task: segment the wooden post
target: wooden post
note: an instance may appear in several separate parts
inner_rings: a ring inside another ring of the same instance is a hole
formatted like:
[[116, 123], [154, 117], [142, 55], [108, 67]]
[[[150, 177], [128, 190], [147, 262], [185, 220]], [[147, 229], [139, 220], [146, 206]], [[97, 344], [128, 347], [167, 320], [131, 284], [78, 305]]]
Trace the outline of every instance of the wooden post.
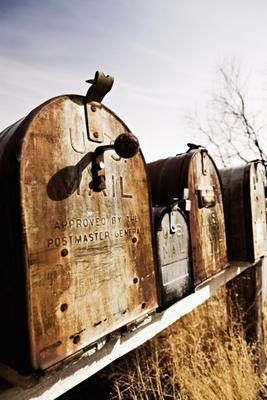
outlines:
[[262, 259], [256, 265], [252, 266], [231, 281], [227, 283], [228, 299], [228, 306], [229, 318], [231, 318], [237, 328], [241, 326], [243, 329], [247, 343], [254, 343], [256, 347], [256, 360], [258, 373], [260, 374], [264, 371], [265, 365], [264, 337], [263, 322], [263, 312], [262, 289]]
[[264, 257], [263, 261], [262, 262], [262, 293], [263, 311], [263, 315], [264, 325], [267, 329], [267, 257]]

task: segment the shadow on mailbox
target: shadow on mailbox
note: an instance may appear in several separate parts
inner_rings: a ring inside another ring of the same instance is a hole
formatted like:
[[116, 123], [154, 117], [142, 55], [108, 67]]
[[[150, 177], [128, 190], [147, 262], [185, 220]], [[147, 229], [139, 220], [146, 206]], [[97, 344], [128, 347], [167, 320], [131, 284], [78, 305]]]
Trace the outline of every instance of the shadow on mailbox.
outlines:
[[110, 90], [113, 80], [98, 72], [86, 96], [67, 95], [54, 98], [35, 109], [27, 117], [0, 133], [0, 174], [2, 194], [0, 204], [2, 222], [0, 230], [2, 259], [0, 272], [1, 298], [1, 315], [4, 328], [1, 329], [0, 360], [23, 372], [47, 368], [86, 347], [113, 331], [155, 310], [158, 304], [155, 277], [155, 265], [152, 235], [152, 214], [147, 183], [146, 166], [136, 138], [116, 115], [101, 103], [103, 96]]
[[[176, 156], [161, 160], [156, 161], [148, 164], [148, 169], [151, 184], [153, 205], [159, 206], [172, 201], [177, 198], [182, 209], [187, 212], [189, 220], [191, 247], [194, 280], [195, 286], [199, 284], [228, 266], [223, 206], [220, 181], [218, 171], [212, 159], [208, 154], [207, 150], [199, 146], [192, 145], [187, 152]], [[190, 200], [190, 210], [186, 207]]]
[[261, 162], [254, 161], [245, 165], [237, 167], [221, 169], [220, 173], [223, 186], [223, 195], [226, 223], [226, 227], [228, 246], [228, 256], [230, 260], [239, 261], [255, 261], [266, 254], [266, 248], [267, 244], [266, 231], [265, 196], [264, 182]]

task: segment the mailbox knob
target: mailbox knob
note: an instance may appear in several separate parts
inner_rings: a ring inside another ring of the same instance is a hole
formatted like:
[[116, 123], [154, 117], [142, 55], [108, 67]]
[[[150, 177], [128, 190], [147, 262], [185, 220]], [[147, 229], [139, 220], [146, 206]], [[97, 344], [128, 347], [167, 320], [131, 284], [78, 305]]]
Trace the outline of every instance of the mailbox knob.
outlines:
[[119, 135], [116, 139], [114, 143], [114, 148], [117, 154], [121, 157], [126, 159], [131, 158], [137, 154], [139, 150], [139, 142], [136, 136], [131, 133], [124, 133]]
[[107, 150], [115, 150], [117, 154], [121, 157], [126, 159], [134, 157], [138, 152], [139, 150], [139, 142], [136, 136], [129, 132], [125, 133], [123, 133], [118, 136], [115, 140], [114, 144], [105, 145], [97, 147], [94, 154], [96, 159], [100, 154], [102, 154]]
[[93, 184], [95, 190], [98, 191], [104, 190], [106, 188], [105, 179], [105, 173], [104, 152], [107, 150], [115, 150], [117, 154], [121, 157], [126, 159], [134, 157], [138, 153], [139, 149], [139, 142], [136, 136], [131, 133], [127, 132], [119, 135], [115, 140], [114, 144], [100, 146], [96, 148], [93, 158], [92, 163], [92, 171], [94, 186]]

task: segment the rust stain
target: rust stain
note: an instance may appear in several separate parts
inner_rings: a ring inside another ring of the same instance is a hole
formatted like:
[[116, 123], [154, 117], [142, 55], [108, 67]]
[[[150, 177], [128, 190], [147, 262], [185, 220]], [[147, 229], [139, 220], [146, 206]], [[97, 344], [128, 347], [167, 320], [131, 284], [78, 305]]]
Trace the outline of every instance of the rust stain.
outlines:
[[[142, 154], [138, 150], [138, 141], [134, 140], [123, 122], [102, 105], [89, 113], [87, 118], [85, 114], [84, 99], [78, 96], [72, 97], [65, 96], [49, 102], [32, 120], [25, 134], [21, 158], [22, 201], [25, 237], [28, 257], [28, 313], [33, 367], [44, 369], [87, 346], [114, 330], [155, 309], [158, 305], [155, 275], [155, 263], [152, 242], [152, 225], [145, 163]], [[121, 133], [130, 135], [133, 150], [132, 157], [126, 160], [117, 156], [114, 150], [105, 151], [103, 158], [105, 165], [105, 190], [95, 191], [92, 185], [92, 155], [99, 146], [108, 146], [120, 137], [119, 148], [130, 154]], [[101, 143], [89, 140], [85, 133], [93, 128], [98, 133]]]
[[152, 190], [153, 205], [163, 205], [174, 200], [172, 198], [178, 198], [184, 210], [185, 210], [184, 190], [188, 191], [188, 198], [191, 202], [191, 209], [187, 214], [189, 221], [191, 241], [191, 248], [195, 286], [199, 284], [211, 276], [226, 268], [228, 264], [226, 248], [226, 241], [224, 215], [221, 189], [218, 172], [211, 158], [206, 151], [202, 149], [198, 149], [173, 157], [148, 164], [148, 168], [150, 175]]

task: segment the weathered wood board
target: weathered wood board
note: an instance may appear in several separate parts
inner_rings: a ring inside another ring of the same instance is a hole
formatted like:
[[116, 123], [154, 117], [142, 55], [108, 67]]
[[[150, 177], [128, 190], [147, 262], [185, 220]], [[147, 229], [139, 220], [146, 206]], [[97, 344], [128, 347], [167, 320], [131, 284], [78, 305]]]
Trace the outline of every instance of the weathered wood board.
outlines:
[[230, 268], [222, 271], [205, 282], [197, 288], [195, 293], [190, 294], [162, 312], [152, 314], [150, 322], [134, 331], [122, 336], [112, 336], [107, 344], [92, 355], [84, 353], [82, 358], [78, 361], [73, 361], [60, 370], [45, 374], [33, 387], [26, 389], [16, 386], [0, 385], [0, 400], [52, 400], [63, 394], [113, 361], [137, 347], [141, 345], [171, 324], [194, 309], [215, 294], [218, 289], [236, 276], [243, 272], [248, 268], [258, 268], [258, 265], [254, 267], [249, 263], [241, 262], [237, 264], [232, 263]]

